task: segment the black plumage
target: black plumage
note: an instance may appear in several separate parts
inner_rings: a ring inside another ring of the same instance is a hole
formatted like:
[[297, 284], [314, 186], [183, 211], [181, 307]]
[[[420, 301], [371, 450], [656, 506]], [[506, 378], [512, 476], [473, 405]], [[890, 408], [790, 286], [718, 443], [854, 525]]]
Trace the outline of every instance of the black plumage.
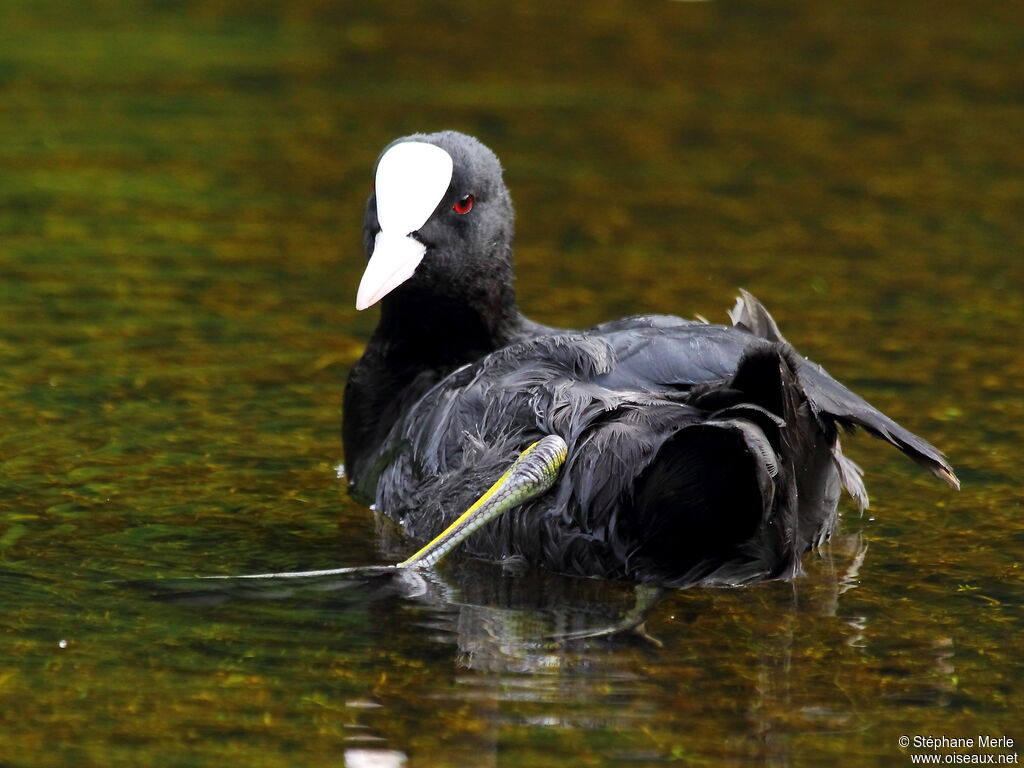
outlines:
[[[661, 315], [626, 318], [583, 331], [558, 330], [533, 323], [518, 312], [512, 287], [512, 207], [496, 156], [474, 139], [451, 131], [399, 139], [442, 147], [453, 159], [450, 185], [424, 224], [410, 235], [426, 249], [413, 275], [382, 298], [381, 320], [361, 360], [352, 368], [345, 394], [343, 432], [347, 469], [354, 495], [399, 522], [416, 539], [430, 539], [474, 501], [527, 445], [548, 433], [563, 436], [570, 450], [559, 480], [550, 491], [473, 534], [464, 547], [473, 554], [494, 559], [517, 557], [556, 571], [670, 584], [735, 583], [797, 574], [802, 553], [827, 538], [834, 525], [841, 485], [866, 506], [860, 470], [840, 452], [839, 427], [860, 427], [889, 442], [954, 486], [958, 482], [939, 450], [904, 429], [792, 349], [762, 305], [744, 291], [731, 313], [732, 328]], [[372, 253], [379, 228], [376, 197], [371, 195], [364, 224], [367, 253]], [[471, 194], [473, 209], [464, 215], [452, 208]]]

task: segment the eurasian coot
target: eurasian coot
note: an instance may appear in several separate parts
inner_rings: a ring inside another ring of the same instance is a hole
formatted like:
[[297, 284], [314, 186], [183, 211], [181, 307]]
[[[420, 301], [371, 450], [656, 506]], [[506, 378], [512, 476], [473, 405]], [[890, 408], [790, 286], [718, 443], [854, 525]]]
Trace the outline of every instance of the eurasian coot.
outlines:
[[802, 553], [826, 539], [834, 526], [841, 485], [864, 507], [867, 500], [859, 468], [841, 453], [838, 427], [859, 427], [892, 444], [955, 488], [959, 484], [940, 451], [894, 422], [791, 348], [762, 304], [744, 291], [731, 312], [731, 328], [667, 316], [634, 316], [580, 331], [547, 328], [522, 316], [514, 299], [512, 261], [513, 209], [497, 157], [476, 139], [451, 131], [398, 138], [381, 153], [365, 216], [364, 243], [369, 260], [358, 291], [357, 309], [381, 302], [380, 321], [362, 357], [350, 372], [344, 399], [343, 435], [347, 473], [354, 496], [399, 522], [413, 538], [431, 539], [485, 491], [525, 447], [547, 435], [561, 436], [569, 450], [554, 487], [473, 533], [464, 544], [472, 554], [493, 559], [518, 558], [560, 572], [678, 585], [701, 583], [733, 584], [797, 574]]

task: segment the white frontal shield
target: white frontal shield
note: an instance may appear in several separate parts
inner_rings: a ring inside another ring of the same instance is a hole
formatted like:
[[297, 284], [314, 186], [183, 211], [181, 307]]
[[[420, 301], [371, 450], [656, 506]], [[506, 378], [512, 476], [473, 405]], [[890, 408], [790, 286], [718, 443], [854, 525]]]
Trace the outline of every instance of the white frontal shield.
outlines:
[[421, 142], [402, 142], [385, 151], [378, 164], [375, 183], [378, 221], [381, 229], [376, 238], [373, 252], [362, 277], [357, 294], [356, 309], [361, 310], [371, 306], [413, 275], [426, 251], [425, 246], [410, 235], [426, 223], [447, 191], [453, 174], [452, 156], [438, 146]]

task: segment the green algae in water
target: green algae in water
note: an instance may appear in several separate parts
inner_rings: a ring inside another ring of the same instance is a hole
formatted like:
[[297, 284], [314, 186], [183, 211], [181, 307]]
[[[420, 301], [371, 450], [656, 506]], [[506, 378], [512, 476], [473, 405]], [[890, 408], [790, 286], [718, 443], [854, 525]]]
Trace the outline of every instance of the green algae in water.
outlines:
[[[17, 766], [338, 765], [372, 757], [412, 765], [814, 764], [889, 765], [910, 760], [896, 745], [900, 734], [1008, 735], [1020, 742], [1022, 535], [1019, 475], [1024, 372], [1018, 348], [1024, 310], [1021, 211], [1024, 119], [1016, 61], [1023, 42], [1018, 8], [952, 5], [664, 3], [644, 8], [604, 1], [575, 9], [549, 4], [404, 4], [13, 2], [0, 7], [0, 402], [6, 427], [0, 437], [0, 762]], [[373, 160], [382, 145], [405, 132], [453, 127], [479, 135], [501, 155], [518, 210], [519, 295], [525, 310], [540, 321], [574, 328], [637, 311], [723, 317], [738, 285], [760, 297], [799, 348], [896, 418], [950, 452], [965, 489], [956, 495], [864, 437], [843, 444], [866, 469], [875, 507], [862, 519], [847, 508], [842, 532], [795, 583], [669, 594], [650, 610], [645, 628], [663, 647], [632, 634], [565, 643], [552, 637], [621, 621], [638, 599], [629, 586], [567, 580], [456, 559], [416, 596], [375, 583], [342, 581], [173, 601], [116, 584], [125, 580], [307, 569], [390, 562], [410, 551], [400, 535], [347, 498], [337, 475], [340, 390], [375, 320], [351, 307], [362, 264], [360, 225]]]

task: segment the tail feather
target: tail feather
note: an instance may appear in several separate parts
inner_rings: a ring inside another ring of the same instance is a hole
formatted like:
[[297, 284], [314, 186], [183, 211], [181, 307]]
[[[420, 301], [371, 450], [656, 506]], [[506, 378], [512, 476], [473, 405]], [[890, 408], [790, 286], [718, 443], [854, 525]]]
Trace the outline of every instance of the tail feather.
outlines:
[[728, 311], [729, 317], [734, 326], [772, 342], [788, 343], [781, 333], [775, 321], [765, 307], [753, 296], [748, 292], [741, 288], [734, 307]]
[[862, 511], [868, 508], [870, 503], [866, 488], [863, 479], [863, 472], [862, 468], [842, 453], [840, 441], [838, 435], [832, 449], [832, 456], [844, 488], [855, 500]]

